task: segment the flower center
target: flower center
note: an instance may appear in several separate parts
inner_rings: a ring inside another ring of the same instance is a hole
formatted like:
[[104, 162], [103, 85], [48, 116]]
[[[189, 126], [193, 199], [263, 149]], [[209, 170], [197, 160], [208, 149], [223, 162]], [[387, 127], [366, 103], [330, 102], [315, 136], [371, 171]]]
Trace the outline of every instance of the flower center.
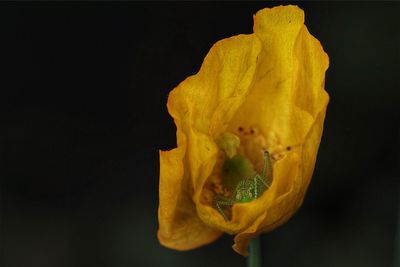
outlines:
[[[264, 152], [268, 151], [271, 158], [272, 164], [278, 160], [282, 159], [291, 148], [282, 146], [276, 134], [272, 133], [265, 135], [258, 127], [252, 126], [238, 126], [235, 130], [223, 133], [215, 140], [220, 150], [214, 169], [207, 181], [203, 189], [202, 196], [202, 202], [208, 205], [215, 206], [216, 196], [221, 203], [234, 203], [251, 201], [252, 199], [261, 196], [258, 194], [254, 194], [250, 189], [246, 191], [238, 191], [237, 186], [241, 181], [254, 178], [256, 174], [261, 174], [263, 170], [264, 158]], [[273, 177], [267, 177], [269, 180]]]

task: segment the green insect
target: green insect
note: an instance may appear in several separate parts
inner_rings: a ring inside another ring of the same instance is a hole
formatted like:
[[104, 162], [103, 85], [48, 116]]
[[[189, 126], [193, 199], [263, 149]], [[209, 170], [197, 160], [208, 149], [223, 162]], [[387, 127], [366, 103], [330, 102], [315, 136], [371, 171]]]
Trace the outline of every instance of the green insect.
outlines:
[[232, 194], [229, 198], [219, 194], [214, 199], [214, 205], [227, 222], [228, 217], [224, 211], [224, 209], [236, 203], [245, 203], [256, 199], [261, 196], [263, 192], [271, 186], [272, 180], [272, 164], [270, 155], [268, 151], [264, 152], [262, 171], [261, 174], [257, 173], [248, 159], [240, 155], [236, 155], [232, 158], [225, 161], [223, 169], [224, 172], [223, 181]]

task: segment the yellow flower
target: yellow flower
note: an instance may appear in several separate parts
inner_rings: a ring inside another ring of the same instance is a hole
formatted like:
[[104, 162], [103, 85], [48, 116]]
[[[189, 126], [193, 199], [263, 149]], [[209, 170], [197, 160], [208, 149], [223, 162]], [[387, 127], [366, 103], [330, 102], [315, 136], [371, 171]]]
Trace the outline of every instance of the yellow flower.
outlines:
[[[217, 42], [210, 50], [197, 74], [189, 77], [181, 83], [169, 94], [167, 107], [177, 126], [177, 148], [167, 151], [160, 151], [159, 218], [158, 239], [163, 246], [179, 250], [188, 250], [213, 242], [224, 232], [235, 235], [233, 249], [243, 255], [247, 255], [247, 245], [254, 236], [273, 230], [288, 220], [301, 205], [312, 175], [321, 138], [325, 113], [329, 98], [324, 88], [324, 77], [328, 64], [328, 58], [319, 41], [310, 34], [304, 24], [304, 12], [296, 6], [279, 6], [258, 11], [254, 18], [254, 34], [234, 36]], [[226, 219], [216, 208], [214, 202], [216, 195], [232, 197], [232, 190], [227, 184], [232, 177], [224, 173], [227, 160], [232, 160], [236, 154], [242, 158], [239, 164], [248, 166], [253, 172], [260, 173], [263, 167], [263, 151], [269, 151], [273, 166], [272, 185], [257, 198], [247, 203], [236, 203], [226, 209]]]

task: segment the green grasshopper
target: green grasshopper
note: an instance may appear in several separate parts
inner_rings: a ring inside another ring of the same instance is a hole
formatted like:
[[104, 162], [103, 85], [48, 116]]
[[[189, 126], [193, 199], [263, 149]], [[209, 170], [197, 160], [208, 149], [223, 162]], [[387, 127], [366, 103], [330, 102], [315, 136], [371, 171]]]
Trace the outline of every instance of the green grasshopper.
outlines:
[[[262, 171], [261, 174], [257, 173], [250, 162], [244, 156], [237, 155], [231, 159], [227, 159], [224, 164], [224, 170], [225, 174], [224, 177], [225, 181], [232, 193], [231, 197], [226, 197], [220, 194], [216, 195], [214, 199], [214, 205], [227, 222], [228, 218], [223, 209], [236, 203], [244, 203], [252, 201], [263, 195], [261, 194], [270, 187], [272, 182], [272, 164], [270, 155], [268, 151], [264, 152]], [[252, 177], [240, 176], [250, 172]]]

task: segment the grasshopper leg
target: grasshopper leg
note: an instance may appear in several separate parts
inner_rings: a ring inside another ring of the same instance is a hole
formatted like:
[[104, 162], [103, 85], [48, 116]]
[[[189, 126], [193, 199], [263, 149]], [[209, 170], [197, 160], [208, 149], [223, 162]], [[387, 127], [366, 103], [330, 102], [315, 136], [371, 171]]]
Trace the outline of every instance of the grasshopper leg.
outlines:
[[214, 202], [216, 207], [225, 220], [228, 221], [228, 219], [223, 210], [221, 206], [230, 206], [234, 204], [235, 203], [234, 200], [225, 197], [220, 195], [217, 195], [215, 198]]

